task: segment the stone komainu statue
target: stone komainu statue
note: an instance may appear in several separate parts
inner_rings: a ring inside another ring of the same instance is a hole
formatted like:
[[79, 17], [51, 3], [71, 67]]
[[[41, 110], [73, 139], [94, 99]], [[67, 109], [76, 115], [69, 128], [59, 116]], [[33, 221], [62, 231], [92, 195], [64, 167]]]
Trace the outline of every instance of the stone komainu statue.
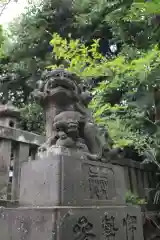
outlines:
[[43, 74], [42, 79], [39, 83], [38, 88], [34, 91], [34, 95], [40, 102], [44, 109], [46, 113], [46, 132], [47, 140], [45, 144], [40, 148], [40, 151], [44, 151], [53, 146], [61, 146], [78, 150], [82, 151], [86, 154], [89, 159], [94, 160], [103, 160], [107, 161], [111, 151], [110, 147], [108, 143], [109, 135], [106, 129], [104, 136], [100, 135], [100, 132], [93, 120], [92, 115], [89, 109], [88, 110], [88, 105], [92, 98], [91, 93], [87, 91], [80, 78], [79, 78], [74, 74], [68, 72], [63, 69], [57, 69], [52, 71], [48, 71]]

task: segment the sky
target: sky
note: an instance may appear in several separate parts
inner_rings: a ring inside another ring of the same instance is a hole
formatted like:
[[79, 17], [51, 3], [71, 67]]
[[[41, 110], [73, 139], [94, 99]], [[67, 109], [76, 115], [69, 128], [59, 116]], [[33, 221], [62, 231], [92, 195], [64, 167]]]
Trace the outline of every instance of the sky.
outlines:
[[14, 0], [12, 0], [8, 5], [6, 9], [5, 9], [3, 13], [0, 17], [0, 25], [1, 23], [4, 27], [8, 25], [8, 23], [12, 21], [15, 17], [19, 16], [21, 13], [25, 11], [25, 7], [27, 6], [27, 0], [18, 0], [18, 2], [14, 2]]

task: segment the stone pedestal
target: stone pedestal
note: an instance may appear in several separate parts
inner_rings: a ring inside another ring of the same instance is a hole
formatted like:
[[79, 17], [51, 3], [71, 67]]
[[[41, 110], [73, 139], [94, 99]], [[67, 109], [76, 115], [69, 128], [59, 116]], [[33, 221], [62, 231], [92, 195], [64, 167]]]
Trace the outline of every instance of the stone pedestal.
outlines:
[[30, 208], [8, 209], [0, 209], [0, 226], [1, 238], [5, 240], [37, 240], [35, 239], [42, 240], [77, 240], [81, 239], [88, 240], [121, 240], [143, 240], [142, 227], [142, 222], [141, 213], [139, 207], [112, 206], [108, 206], [104, 207], [63, 207], [55, 208], [51, 207], [47, 208]]
[[[53, 148], [53, 151], [48, 152], [40, 158], [30, 163], [24, 163], [22, 168], [20, 198], [20, 203], [22, 207], [16, 210], [5, 210], [1, 215], [1, 222], [0, 226], [5, 226], [3, 231], [6, 236], [16, 236], [11, 239], [20, 240], [22, 235], [27, 240], [43, 239], [62, 240], [120, 240], [143, 240], [142, 221], [141, 211], [139, 207], [135, 206], [125, 206], [125, 199], [124, 176], [123, 169], [110, 164], [90, 161], [86, 159], [83, 155], [77, 152], [71, 154], [69, 150], [58, 148]], [[12, 229], [13, 233], [8, 232], [8, 228]], [[6, 226], [6, 215], [9, 220]], [[10, 239], [6, 237], [5, 240]]]
[[86, 206], [90, 205], [101, 206], [105, 206], [109, 204], [125, 204], [125, 198], [124, 175], [123, 168], [109, 164], [91, 161], [87, 160], [85, 156], [80, 152], [75, 152], [60, 148], [54, 148], [41, 158], [37, 160], [23, 164], [21, 172], [20, 201], [21, 206]]
[[[36, 160], [21, 164], [21, 181], [13, 179], [14, 186], [20, 186], [19, 208], [11, 209], [0, 208], [0, 239], [7, 240], [96, 240], [143, 240], [142, 221], [141, 212], [139, 207], [125, 205], [125, 194], [124, 173], [121, 167], [99, 161], [99, 158], [109, 158], [105, 155], [111, 150], [108, 141], [108, 131], [104, 133], [104, 138], [102, 138], [97, 128], [87, 107], [91, 99], [91, 94], [86, 90], [84, 86], [79, 86], [81, 79], [73, 74], [67, 72], [62, 69], [57, 70], [46, 73], [38, 88], [35, 92], [35, 96], [39, 99], [44, 109], [46, 117], [46, 132], [47, 142], [40, 148], [45, 152]], [[0, 160], [1, 173], [0, 177], [5, 185], [9, 163], [8, 158]], [[6, 122], [13, 128], [15, 124], [14, 119], [11, 119]], [[23, 163], [24, 148], [20, 155], [19, 162]], [[0, 116], [6, 114], [6, 110], [0, 108]], [[14, 173], [18, 176], [18, 167], [14, 164]], [[19, 192], [13, 190], [13, 196], [17, 196]], [[84, 152], [88, 153], [88, 158], [93, 160], [88, 160]], [[65, 148], [55, 146], [65, 146]], [[26, 147], [25, 152], [29, 150]]]

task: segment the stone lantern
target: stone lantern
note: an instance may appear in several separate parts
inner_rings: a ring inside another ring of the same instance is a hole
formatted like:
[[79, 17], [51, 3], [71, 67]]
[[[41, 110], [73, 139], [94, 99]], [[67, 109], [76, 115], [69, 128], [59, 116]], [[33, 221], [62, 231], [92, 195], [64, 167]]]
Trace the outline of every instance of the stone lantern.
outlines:
[[8, 199], [11, 197], [7, 195], [11, 190], [11, 184], [13, 172], [13, 163], [14, 155], [15, 151], [13, 143], [10, 139], [7, 138], [7, 131], [12, 131], [11, 127], [12, 128], [16, 128], [17, 126], [18, 120], [20, 116], [20, 111], [9, 102], [8, 103], [0, 105], [0, 133], [2, 133], [2, 136], [4, 135], [4, 137], [0, 138], [0, 199]]
[[6, 104], [1, 104], [0, 107], [0, 125], [3, 126], [7, 127], [16, 128], [17, 126], [18, 120], [20, 116], [20, 112], [19, 109], [12, 105], [13, 104], [9, 102]]

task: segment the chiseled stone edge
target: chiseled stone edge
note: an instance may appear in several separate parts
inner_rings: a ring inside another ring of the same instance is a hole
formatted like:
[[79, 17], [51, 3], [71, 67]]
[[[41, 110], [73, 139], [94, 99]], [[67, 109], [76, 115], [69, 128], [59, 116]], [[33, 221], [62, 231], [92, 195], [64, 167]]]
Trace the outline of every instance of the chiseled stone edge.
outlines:
[[8, 127], [0, 126], [0, 138], [8, 139], [13, 140], [24, 143], [31, 144], [39, 146], [45, 142], [45, 137], [34, 133], [29, 133], [31, 132], [24, 131], [20, 129], [16, 129]]

